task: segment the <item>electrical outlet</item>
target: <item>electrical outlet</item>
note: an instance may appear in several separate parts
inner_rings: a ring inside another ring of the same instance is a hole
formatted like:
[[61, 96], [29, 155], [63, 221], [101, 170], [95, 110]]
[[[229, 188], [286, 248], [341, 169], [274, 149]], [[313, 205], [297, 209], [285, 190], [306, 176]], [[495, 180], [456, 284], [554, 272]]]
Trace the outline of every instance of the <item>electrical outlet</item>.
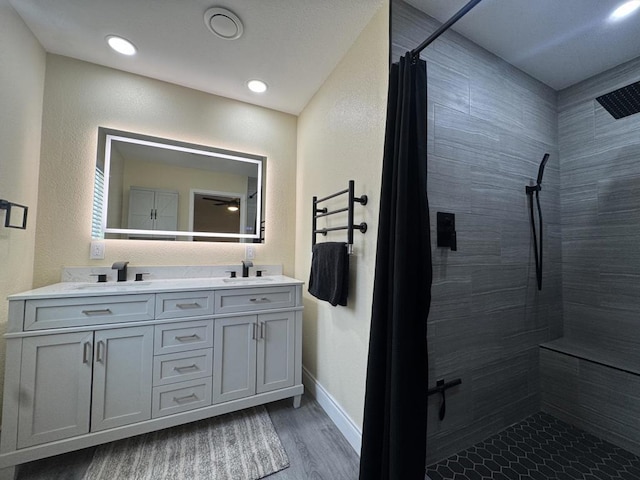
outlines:
[[102, 241], [92, 241], [90, 247], [90, 259], [95, 260], [103, 260], [105, 257], [105, 243]]
[[252, 245], [246, 245], [245, 248], [245, 260], [254, 260], [255, 258], [255, 247]]

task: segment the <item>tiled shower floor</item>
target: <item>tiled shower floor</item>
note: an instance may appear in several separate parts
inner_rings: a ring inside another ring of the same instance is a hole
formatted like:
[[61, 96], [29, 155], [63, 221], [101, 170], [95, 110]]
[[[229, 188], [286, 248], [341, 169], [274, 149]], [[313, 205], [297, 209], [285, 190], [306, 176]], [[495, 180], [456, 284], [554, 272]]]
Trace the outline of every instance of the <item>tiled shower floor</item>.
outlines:
[[616, 446], [561, 421], [545, 413], [538, 413], [492, 437], [487, 440], [429, 467], [426, 471], [432, 480], [635, 480], [640, 480], [640, 458]]

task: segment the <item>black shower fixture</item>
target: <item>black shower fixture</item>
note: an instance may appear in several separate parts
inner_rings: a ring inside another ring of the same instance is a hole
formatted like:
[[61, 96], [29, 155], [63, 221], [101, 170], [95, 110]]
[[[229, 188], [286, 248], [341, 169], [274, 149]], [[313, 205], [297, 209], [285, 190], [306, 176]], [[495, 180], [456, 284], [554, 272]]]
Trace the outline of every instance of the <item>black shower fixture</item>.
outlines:
[[[542, 290], [542, 269], [543, 247], [543, 225], [539, 194], [541, 190], [541, 185], [545, 166], [549, 158], [549, 154], [545, 153], [539, 167], [536, 185], [525, 187], [525, 192], [529, 198], [530, 216], [534, 246], [534, 252], [536, 267], [536, 275], [538, 290]], [[540, 238], [539, 245], [537, 238], [533, 205], [533, 196], [535, 192], [538, 213]]]
[[596, 98], [596, 100], [616, 119], [620, 119], [640, 112], [640, 81], [639, 81], [626, 86]]
[[457, 237], [455, 223], [455, 214], [442, 212], [437, 212], [437, 246], [450, 248], [453, 251], [457, 251]]

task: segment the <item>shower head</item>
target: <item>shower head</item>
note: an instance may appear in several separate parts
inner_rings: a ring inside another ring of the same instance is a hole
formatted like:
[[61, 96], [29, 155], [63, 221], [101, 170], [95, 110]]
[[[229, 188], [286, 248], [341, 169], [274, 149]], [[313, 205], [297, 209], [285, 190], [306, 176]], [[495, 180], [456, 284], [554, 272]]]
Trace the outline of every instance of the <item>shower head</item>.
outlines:
[[596, 98], [597, 101], [616, 119], [623, 118], [640, 112], [640, 81], [639, 81], [626, 86]]
[[549, 154], [545, 153], [539, 167], [537, 179], [537, 185], [540, 185], [542, 180], [543, 175], [545, 166], [549, 158]]

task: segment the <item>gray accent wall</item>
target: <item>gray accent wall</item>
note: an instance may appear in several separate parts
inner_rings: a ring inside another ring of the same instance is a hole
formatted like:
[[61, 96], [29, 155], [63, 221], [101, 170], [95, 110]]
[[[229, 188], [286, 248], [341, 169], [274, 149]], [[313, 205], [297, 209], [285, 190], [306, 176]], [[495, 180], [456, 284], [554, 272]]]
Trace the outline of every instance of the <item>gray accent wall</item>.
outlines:
[[640, 57], [562, 91], [558, 95], [559, 143], [561, 162], [561, 202], [564, 320], [564, 337], [541, 349], [541, 408], [557, 417], [618, 445], [636, 454], [640, 454], [640, 433], [638, 426], [640, 391], [640, 229], [640, 114], [615, 120], [594, 98], [640, 80]]
[[[439, 379], [462, 379], [462, 385], [447, 392], [447, 409], [444, 421], [438, 419], [440, 396], [432, 396], [429, 401], [428, 464], [476, 443], [539, 410], [539, 387], [538, 344], [562, 336], [562, 265], [560, 225], [560, 175], [558, 154], [556, 92], [454, 32], [450, 30], [422, 53], [428, 72], [428, 187], [431, 215], [434, 273], [432, 309], [428, 321], [430, 387]], [[430, 17], [399, 0], [392, 1], [391, 38], [393, 60], [419, 44], [440, 25]], [[551, 154], [542, 184], [541, 200], [544, 218], [544, 271], [542, 292], [537, 291], [525, 185], [535, 180], [541, 159], [546, 152]], [[436, 247], [435, 220], [437, 211], [456, 213], [458, 252]]]
[[561, 176], [563, 283], [565, 336], [578, 342], [617, 353], [640, 362], [640, 213], [640, 114], [615, 120], [594, 98], [640, 80], [640, 57], [562, 91], [558, 95], [560, 151], [562, 165]]

